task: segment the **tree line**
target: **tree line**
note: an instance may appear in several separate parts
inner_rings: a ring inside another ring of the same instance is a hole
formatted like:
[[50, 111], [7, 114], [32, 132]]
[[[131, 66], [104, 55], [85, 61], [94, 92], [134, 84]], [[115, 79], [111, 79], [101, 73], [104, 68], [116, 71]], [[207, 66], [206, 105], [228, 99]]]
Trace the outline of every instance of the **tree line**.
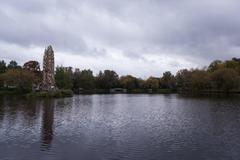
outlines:
[[[158, 90], [185, 91], [189, 92], [210, 91], [223, 91], [221, 92], [240, 91], [240, 59], [236, 58], [232, 58], [231, 60], [222, 61], [218, 60], [213, 61], [209, 66], [201, 69], [185, 69], [179, 70], [174, 76], [170, 71], [164, 72], [162, 76], [156, 77], [152, 76], [146, 79], [142, 79], [131, 75], [119, 76], [115, 71], [111, 70], [107, 70], [101, 71], [95, 76], [91, 70], [89, 69], [80, 70], [78, 69], [73, 70], [73, 67], [66, 67], [60, 66], [56, 67], [55, 76], [56, 85], [60, 89], [70, 89], [77, 93], [81, 90], [92, 90], [97, 89], [104, 90], [108, 90], [112, 88], [124, 88], [131, 92], [135, 92], [149, 90]], [[7, 65], [4, 61], [0, 61], [0, 87], [3, 88], [7, 86], [15, 86], [18, 90], [26, 92], [30, 92], [33, 84], [41, 83], [41, 74], [31, 72], [22, 68], [16, 61], [12, 61]]]

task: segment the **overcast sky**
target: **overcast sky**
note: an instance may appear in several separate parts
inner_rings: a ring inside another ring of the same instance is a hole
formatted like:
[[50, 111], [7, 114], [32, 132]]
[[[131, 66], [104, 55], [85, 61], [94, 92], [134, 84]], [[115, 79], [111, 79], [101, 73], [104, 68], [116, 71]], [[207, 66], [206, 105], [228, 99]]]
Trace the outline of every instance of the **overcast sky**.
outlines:
[[100, 70], [108, 69], [112, 69], [121, 75], [130, 74], [141, 77], [154, 76], [161, 76], [163, 72], [168, 70], [174, 73], [179, 69], [188, 68], [202, 67], [216, 59], [226, 60], [235, 57], [240, 57], [240, 0], [120, 0], [28, 0], [0, 0], [0, 58], [8, 61], [12, 59], [18, 61], [21, 65], [28, 60], [36, 60], [42, 63], [42, 58], [45, 47], [51, 43], [55, 52], [56, 65], [60, 65], [77, 67], [81, 69], [90, 68], [96, 73]]

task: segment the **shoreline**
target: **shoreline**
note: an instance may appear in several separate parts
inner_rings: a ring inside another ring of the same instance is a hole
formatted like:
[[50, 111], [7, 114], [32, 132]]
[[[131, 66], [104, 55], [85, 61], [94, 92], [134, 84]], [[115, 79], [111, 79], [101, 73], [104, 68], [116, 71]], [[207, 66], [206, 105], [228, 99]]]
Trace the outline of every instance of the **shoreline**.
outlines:
[[153, 94], [157, 95], [158, 94], [169, 94], [188, 95], [240, 95], [240, 91], [231, 91], [215, 90], [195, 91], [177, 90], [179, 91], [167, 89], [149, 90], [134, 90], [126, 92], [117, 92], [113, 93], [109, 91], [105, 90], [98, 90], [94, 89], [96, 90], [89, 90], [83, 91], [80, 93], [75, 93], [71, 90], [59, 90], [48, 92], [44, 91], [28, 93], [22, 93], [15, 91], [4, 90], [0, 90], [0, 96], [21, 96], [25, 97], [29, 99], [40, 98], [59, 98], [72, 97], [76, 95], [98, 95], [105, 94], [109, 95], [122, 94], [130, 94], [128, 95], [135, 94], [149, 94], [149, 95]]

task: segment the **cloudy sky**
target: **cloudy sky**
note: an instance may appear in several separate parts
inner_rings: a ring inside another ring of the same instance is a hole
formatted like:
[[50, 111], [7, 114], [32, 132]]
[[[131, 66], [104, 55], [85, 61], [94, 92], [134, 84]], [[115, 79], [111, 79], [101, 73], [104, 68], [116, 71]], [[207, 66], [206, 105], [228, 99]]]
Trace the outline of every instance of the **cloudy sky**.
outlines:
[[50, 44], [54, 47], [56, 64], [60, 65], [77, 67], [81, 69], [90, 68], [96, 73], [100, 70], [108, 69], [112, 69], [116, 71], [121, 75], [126, 74], [130, 74], [141, 77], [154, 76], [160, 76], [164, 71], [168, 70], [174, 73], [178, 70], [183, 68], [202, 67], [215, 59], [225, 60], [234, 57], [240, 57], [240, 0], [120, 0], [23, 0], [0, 0], [0, 58], [6, 61], [15, 60], [22, 64], [29, 60], [36, 60], [42, 63], [42, 58], [45, 47]]

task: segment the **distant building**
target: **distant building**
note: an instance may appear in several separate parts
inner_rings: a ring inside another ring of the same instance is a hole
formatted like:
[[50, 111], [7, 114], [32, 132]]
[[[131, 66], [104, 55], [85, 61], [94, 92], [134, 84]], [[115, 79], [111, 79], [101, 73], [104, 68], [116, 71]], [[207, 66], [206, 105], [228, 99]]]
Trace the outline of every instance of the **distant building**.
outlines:
[[51, 45], [49, 46], [45, 49], [45, 51], [43, 59], [43, 78], [42, 85], [41, 89], [47, 91], [54, 90], [56, 85], [55, 84], [54, 70], [55, 66], [54, 61], [54, 52]]

